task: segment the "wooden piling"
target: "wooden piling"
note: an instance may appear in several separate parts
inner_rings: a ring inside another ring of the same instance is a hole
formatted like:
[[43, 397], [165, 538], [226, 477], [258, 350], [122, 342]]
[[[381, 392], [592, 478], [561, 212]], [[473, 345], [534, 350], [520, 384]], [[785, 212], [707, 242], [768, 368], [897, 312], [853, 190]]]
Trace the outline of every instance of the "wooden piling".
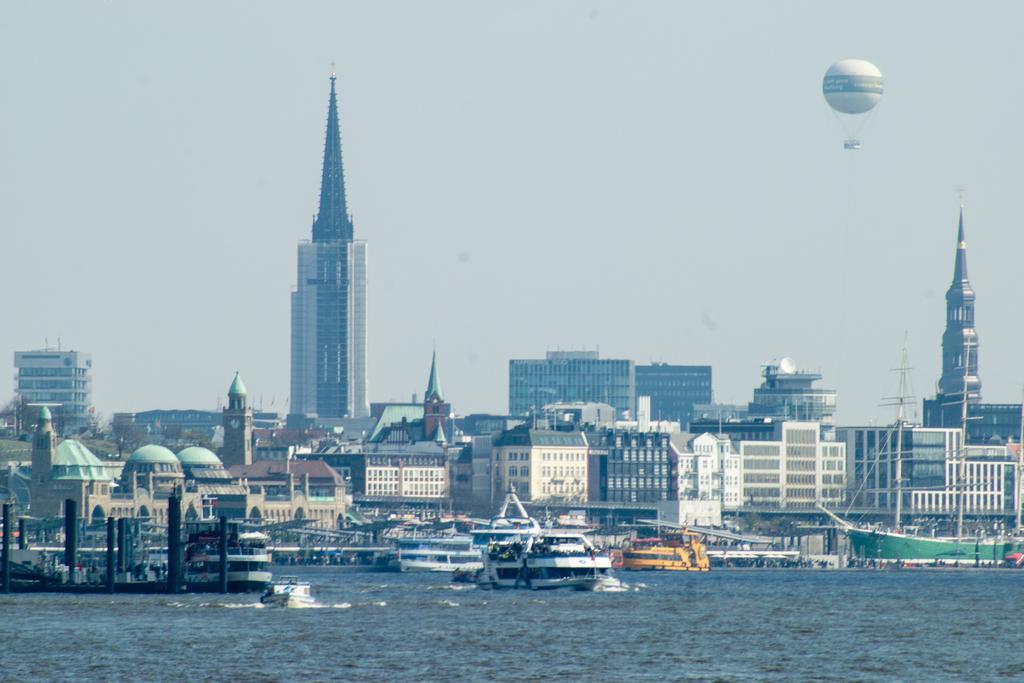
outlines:
[[120, 517], [117, 521], [117, 556], [116, 560], [117, 572], [123, 575], [126, 571], [127, 560], [126, 553], [127, 519]]
[[180, 592], [180, 542], [181, 532], [180, 528], [181, 524], [180, 519], [181, 513], [180, 500], [176, 495], [168, 498], [168, 511], [167, 518], [168, 522], [167, 533], [168, 537], [167, 554], [167, 589], [171, 594]]
[[219, 517], [219, 579], [220, 593], [225, 594], [228, 592], [228, 566], [227, 555], [228, 525], [226, 516]]
[[107, 533], [106, 564], [106, 587], [108, 593], [115, 593], [115, 520], [112, 516], [107, 518]]
[[77, 550], [77, 510], [75, 501], [72, 499], [65, 499], [65, 543], [64, 564], [69, 568], [69, 579], [73, 580], [74, 569], [76, 564]]
[[3, 527], [2, 550], [2, 558], [0, 558], [0, 563], [2, 563], [2, 589], [3, 593], [10, 593], [10, 574], [11, 570], [10, 561], [10, 541], [13, 531], [11, 524], [11, 504], [5, 501], [2, 508]]

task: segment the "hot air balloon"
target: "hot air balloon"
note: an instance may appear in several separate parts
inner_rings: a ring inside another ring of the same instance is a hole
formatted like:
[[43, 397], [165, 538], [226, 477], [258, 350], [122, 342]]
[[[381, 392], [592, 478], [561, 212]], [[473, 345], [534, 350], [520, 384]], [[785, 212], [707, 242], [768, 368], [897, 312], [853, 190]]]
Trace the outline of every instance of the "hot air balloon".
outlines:
[[861, 145], [857, 135], [882, 97], [883, 91], [883, 76], [875, 65], [867, 61], [858, 59], [843, 59], [830, 66], [824, 77], [823, 86], [824, 97], [840, 122], [847, 136], [844, 142], [844, 149], [859, 149]]

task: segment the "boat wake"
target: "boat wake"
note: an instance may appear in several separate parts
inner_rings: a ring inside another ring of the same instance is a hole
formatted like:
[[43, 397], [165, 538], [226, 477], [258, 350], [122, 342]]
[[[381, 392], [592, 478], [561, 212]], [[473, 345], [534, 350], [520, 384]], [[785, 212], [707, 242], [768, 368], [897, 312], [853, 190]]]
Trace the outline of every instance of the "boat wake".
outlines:
[[[628, 592], [632, 589], [628, 584], [622, 583], [615, 585], [599, 585], [593, 589], [596, 592]], [[639, 588], [635, 588], [634, 590], [639, 590]]]

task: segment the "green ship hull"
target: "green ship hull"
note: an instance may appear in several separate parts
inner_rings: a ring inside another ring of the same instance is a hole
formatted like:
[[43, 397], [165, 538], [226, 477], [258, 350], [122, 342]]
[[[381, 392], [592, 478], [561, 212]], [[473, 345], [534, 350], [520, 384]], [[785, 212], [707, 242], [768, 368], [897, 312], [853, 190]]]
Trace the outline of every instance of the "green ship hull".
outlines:
[[852, 554], [856, 559], [873, 560], [885, 563], [899, 562], [913, 563], [973, 565], [977, 564], [988, 565], [1003, 563], [1006, 555], [1020, 549], [1020, 543], [1007, 540], [980, 540], [922, 537], [889, 532], [850, 527], [845, 530], [850, 542]]

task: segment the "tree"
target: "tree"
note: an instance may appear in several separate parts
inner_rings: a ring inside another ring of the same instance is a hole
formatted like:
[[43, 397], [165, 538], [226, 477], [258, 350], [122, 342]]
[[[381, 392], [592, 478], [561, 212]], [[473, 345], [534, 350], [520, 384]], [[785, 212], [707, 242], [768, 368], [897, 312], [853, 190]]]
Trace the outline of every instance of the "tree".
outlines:
[[199, 429], [192, 429], [184, 431], [181, 435], [180, 440], [184, 443], [189, 443], [190, 445], [197, 446], [213, 450], [213, 444], [209, 435], [206, 431]]
[[0, 410], [0, 423], [6, 424], [10, 424], [13, 429], [15, 437], [26, 433], [31, 426], [30, 417], [35, 416], [29, 414], [32, 412], [27, 400], [24, 396], [16, 395], [5, 405]]
[[135, 423], [133, 415], [129, 413], [115, 413], [110, 424], [111, 437], [117, 449], [118, 456], [122, 458], [125, 451], [132, 452], [145, 443], [146, 433]]

